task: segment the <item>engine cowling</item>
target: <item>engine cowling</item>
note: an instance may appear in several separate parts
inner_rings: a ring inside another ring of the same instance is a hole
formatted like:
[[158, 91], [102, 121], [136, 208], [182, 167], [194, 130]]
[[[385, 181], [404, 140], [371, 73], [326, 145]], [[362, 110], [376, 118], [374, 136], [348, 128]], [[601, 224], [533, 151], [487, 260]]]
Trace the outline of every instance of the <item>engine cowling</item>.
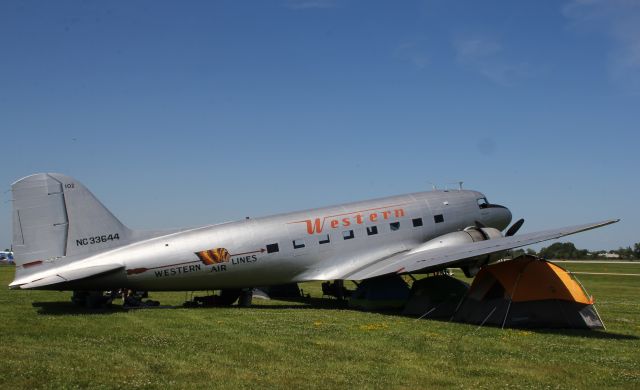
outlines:
[[454, 246], [503, 237], [500, 231], [494, 228], [485, 228], [487, 227], [480, 228], [472, 226], [464, 229], [465, 230], [445, 234], [437, 237], [427, 242], [421, 246], [421, 249], [433, 249]]
[[[465, 230], [445, 234], [437, 237], [427, 242], [420, 249], [435, 249], [447, 247], [452, 247], [482, 241], [504, 237], [499, 230], [492, 228], [471, 226], [464, 229]], [[494, 254], [470, 258], [465, 261], [466, 264], [460, 266], [467, 277], [475, 276], [482, 266], [501, 256]]]

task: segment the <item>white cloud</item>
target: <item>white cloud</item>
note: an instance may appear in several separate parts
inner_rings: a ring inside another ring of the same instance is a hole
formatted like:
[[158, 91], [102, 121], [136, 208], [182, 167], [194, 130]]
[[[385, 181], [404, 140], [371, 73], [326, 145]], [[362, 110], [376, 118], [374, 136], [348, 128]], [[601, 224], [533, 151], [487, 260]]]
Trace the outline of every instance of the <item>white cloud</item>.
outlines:
[[477, 72], [493, 82], [503, 86], [509, 86], [514, 84], [521, 79], [529, 77], [533, 75], [532, 67], [527, 62], [515, 62], [507, 60], [503, 52], [503, 47], [498, 41], [488, 38], [477, 36], [474, 36], [461, 39], [454, 40], [453, 44], [456, 55], [456, 60], [459, 65], [468, 70]]
[[563, 14], [570, 22], [570, 28], [577, 32], [584, 33], [593, 31], [605, 34], [610, 40], [612, 45], [607, 55], [610, 78], [619, 85], [634, 93], [640, 93], [640, 1], [626, 0], [573, 0], [562, 9]]

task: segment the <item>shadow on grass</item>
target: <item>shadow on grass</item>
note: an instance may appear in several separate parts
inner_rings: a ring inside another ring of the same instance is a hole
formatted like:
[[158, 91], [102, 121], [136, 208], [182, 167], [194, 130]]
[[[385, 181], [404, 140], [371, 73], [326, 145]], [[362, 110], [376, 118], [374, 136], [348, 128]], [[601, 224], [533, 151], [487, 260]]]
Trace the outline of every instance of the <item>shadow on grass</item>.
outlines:
[[[347, 306], [347, 301], [341, 301], [333, 299], [317, 298], [287, 298], [285, 299], [276, 299], [265, 302], [273, 302], [273, 304], [265, 304], [258, 300], [259, 304], [253, 304], [250, 308], [239, 307], [235, 305], [229, 306], [201, 306], [191, 307], [179, 305], [180, 306], [152, 306], [126, 307], [116, 304], [109, 305], [101, 308], [88, 308], [75, 305], [71, 302], [61, 301], [33, 302], [32, 306], [37, 309], [37, 313], [41, 315], [107, 315], [135, 310], [152, 310], [175, 309], [218, 309], [222, 308], [253, 309], [261, 310], [264, 309], [309, 309], [340, 310], [347, 309], [357, 311]], [[282, 303], [279, 302], [287, 302], [292, 304]]]
[[78, 306], [70, 302], [53, 302], [33, 302], [32, 306], [37, 309], [37, 313], [43, 315], [108, 315], [128, 311], [121, 306], [115, 305], [111, 305], [101, 308], [92, 309]]
[[[45, 315], [107, 315], [135, 310], [188, 309], [206, 309], [235, 308], [239, 310], [272, 310], [295, 309], [303, 310], [308, 309], [333, 310], [342, 310], [373, 313], [397, 317], [411, 318], [418, 320], [417, 318], [405, 315], [396, 310], [374, 311], [365, 311], [350, 307], [346, 300], [342, 300], [322, 298], [306, 298], [280, 298], [268, 301], [254, 300], [255, 304], [248, 308], [233, 306], [219, 306], [197, 307], [170, 306], [127, 308], [117, 305], [111, 305], [107, 307], [98, 309], [90, 309], [77, 306], [70, 302], [35, 302], [31, 305], [38, 309], [38, 314]], [[614, 333], [601, 330], [549, 328], [516, 328], [518, 329], [543, 334], [550, 334], [593, 339], [628, 340], [639, 340], [637, 336]], [[443, 322], [453, 322], [446, 318], [425, 318], [421, 320]], [[482, 327], [499, 328], [499, 326], [486, 324]], [[474, 324], [462, 323], [477, 329], [478, 325]], [[273, 304], [264, 304], [271, 301]]]
[[[305, 297], [303, 298], [275, 298], [272, 300], [265, 302], [275, 302], [272, 304], [265, 304], [260, 300], [253, 300], [254, 304], [250, 308], [255, 309], [315, 309], [336, 310], [351, 309], [346, 300], [342, 300], [322, 298], [317, 298]], [[291, 304], [282, 304], [279, 302], [286, 302]], [[259, 304], [255, 304], [257, 302], [262, 302]]]
[[[365, 311], [350, 307], [346, 300], [341, 301], [336, 299], [316, 298], [280, 298], [276, 301], [285, 302], [294, 302], [298, 305], [277, 304], [269, 305], [253, 305], [251, 309], [312, 309], [335, 310], [348, 310], [356, 312], [368, 312], [397, 317], [412, 318], [418, 321], [418, 318], [402, 314], [402, 312], [397, 310], [373, 311]], [[576, 329], [556, 328], [512, 328], [543, 334], [550, 334], [593, 339], [630, 340], [638, 340], [640, 338], [636, 336], [609, 332], [602, 330]], [[426, 320], [442, 322], [454, 322], [449, 320], [449, 318], [425, 318], [420, 320]], [[468, 325], [476, 330], [479, 324], [473, 324], [460, 322], [455, 322]], [[498, 326], [485, 324], [484, 327], [501, 328]]]
[[[537, 328], [516, 327], [512, 328], [505, 328], [505, 330], [509, 329], [518, 330], [542, 334], [549, 334], [583, 338], [598, 339], [627, 340], [638, 340], [640, 338], [636, 336], [609, 332], [603, 330], [597, 329], [590, 330], [586, 329], [554, 328]], [[473, 328], [474, 331], [479, 329], [479, 324], [461, 322], [451, 321], [447, 318], [423, 318], [427, 320], [440, 322], [465, 324]], [[501, 326], [490, 324], [486, 324], [481, 327], [486, 328], [500, 329]]]
[[628, 340], [636, 340], [640, 339], [639, 337], [635, 336], [608, 332], [603, 330], [572, 329], [530, 329], [530, 331], [543, 334], [547, 334], [562, 335], [566, 336], [596, 339]]

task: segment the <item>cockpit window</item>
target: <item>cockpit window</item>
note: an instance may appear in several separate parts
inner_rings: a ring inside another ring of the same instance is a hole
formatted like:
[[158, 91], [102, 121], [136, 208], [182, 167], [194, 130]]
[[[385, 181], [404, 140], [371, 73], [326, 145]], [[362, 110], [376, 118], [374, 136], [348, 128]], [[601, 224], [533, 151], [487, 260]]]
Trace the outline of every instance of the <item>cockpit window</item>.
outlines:
[[480, 198], [476, 200], [478, 201], [477, 202], [480, 209], [488, 208], [489, 204], [486, 198]]

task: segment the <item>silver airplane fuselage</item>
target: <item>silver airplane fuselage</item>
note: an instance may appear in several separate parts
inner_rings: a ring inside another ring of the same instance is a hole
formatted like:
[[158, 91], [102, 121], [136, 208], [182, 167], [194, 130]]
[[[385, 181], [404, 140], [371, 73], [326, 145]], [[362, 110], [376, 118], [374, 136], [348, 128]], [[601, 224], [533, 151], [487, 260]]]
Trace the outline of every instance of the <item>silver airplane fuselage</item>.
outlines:
[[316, 280], [333, 280], [349, 271], [355, 271], [380, 259], [410, 250], [434, 238], [480, 223], [484, 226], [502, 230], [508, 226], [512, 217], [510, 211], [505, 207], [488, 203], [483, 193], [467, 190], [440, 190], [408, 194], [303, 211], [226, 223], [181, 231], [136, 242], [91, 256], [82, 262], [89, 264], [119, 263], [125, 265], [122, 272], [75, 282], [68, 289], [108, 289], [118, 286], [141, 290], [195, 290], [239, 288]]

